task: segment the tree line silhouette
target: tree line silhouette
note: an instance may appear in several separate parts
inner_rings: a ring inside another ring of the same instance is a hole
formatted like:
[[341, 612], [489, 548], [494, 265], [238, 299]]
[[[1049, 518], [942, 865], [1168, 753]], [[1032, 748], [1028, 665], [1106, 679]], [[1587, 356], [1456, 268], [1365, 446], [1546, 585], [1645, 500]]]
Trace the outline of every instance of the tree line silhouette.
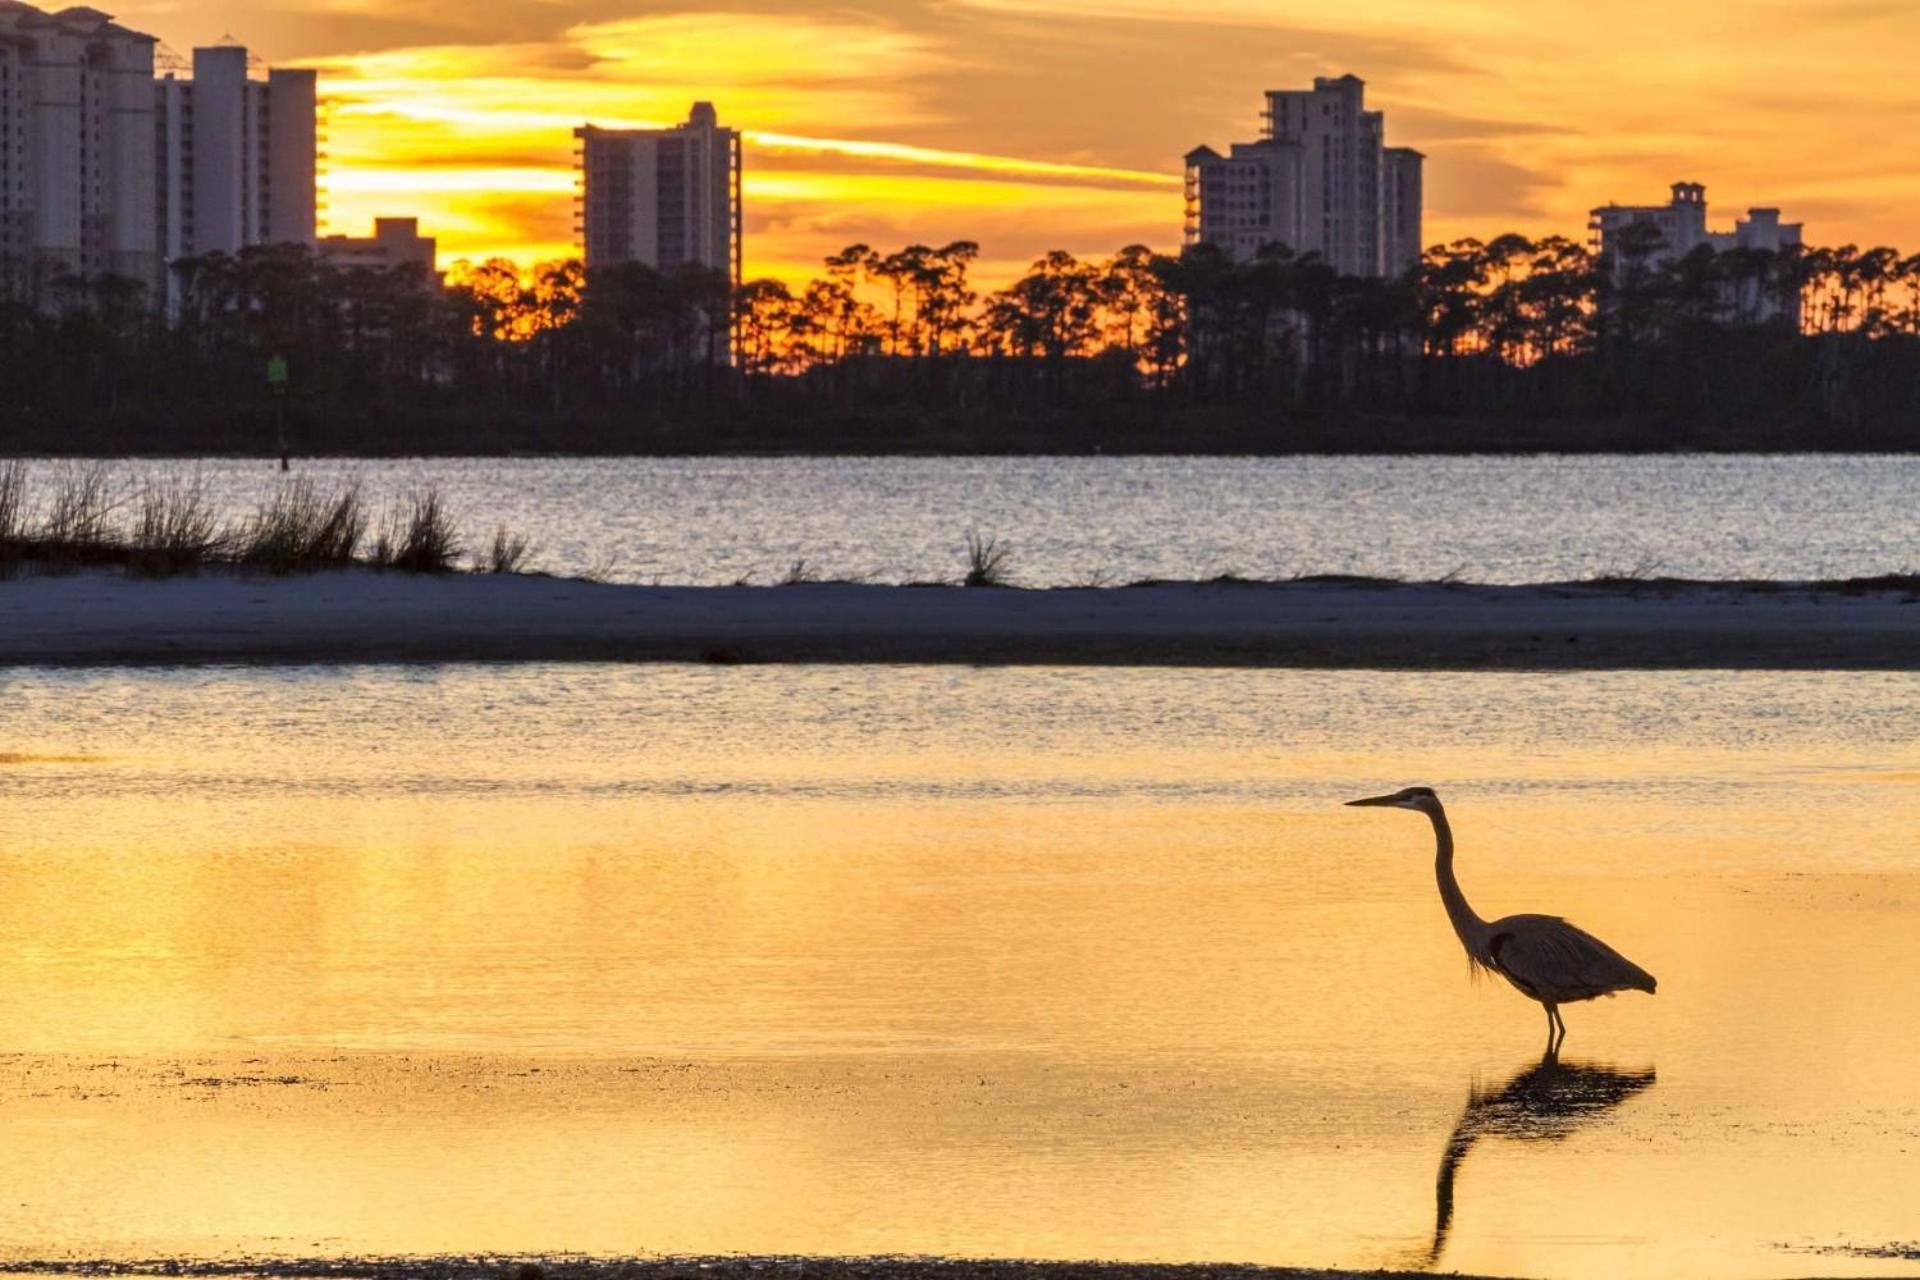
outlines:
[[[1203, 244], [1171, 256], [1134, 245], [1098, 262], [1052, 251], [997, 291], [974, 284], [978, 245], [848, 247], [803, 286], [759, 279], [734, 290], [722, 272], [554, 263], [524, 272], [510, 262], [460, 263], [441, 281], [397, 270], [342, 269], [297, 246], [265, 247], [178, 263], [175, 301], [157, 309], [134, 282], [60, 281], [50, 305], [0, 300], [0, 451], [133, 452], [264, 451], [283, 413], [297, 450], [375, 452], [811, 450], [1192, 450], [1915, 448], [1920, 435], [1920, 260], [1886, 248], [1711, 252], [1669, 260], [1651, 227], [1633, 229], [1607, 258], [1565, 238], [1512, 235], [1435, 247], [1401, 279], [1352, 278], [1277, 244], [1242, 262]], [[277, 356], [292, 373], [284, 388], [268, 386], [263, 370]]]

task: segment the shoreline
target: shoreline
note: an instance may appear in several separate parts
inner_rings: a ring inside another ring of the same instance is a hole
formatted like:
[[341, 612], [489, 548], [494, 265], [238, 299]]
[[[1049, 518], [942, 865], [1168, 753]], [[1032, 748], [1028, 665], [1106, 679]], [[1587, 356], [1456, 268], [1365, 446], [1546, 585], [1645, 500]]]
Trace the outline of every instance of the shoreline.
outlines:
[[[294, 458], [531, 456], [604, 457], [710, 456], [1261, 456], [1461, 454], [1911, 454], [1917, 446], [1909, 419], [1896, 412], [1848, 428], [1802, 414], [1755, 425], [1752, 412], [1710, 420], [1688, 411], [1617, 412], [1577, 410], [1571, 406], [1517, 414], [1489, 409], [1419, 412], [1406, 409], [1275, 410], [1270, 405], [1098, 400], [1058, 406], [1016, 405], [992, 395], [969, 397], [966, 411], [893, 399], [884, 393], [872, 402], [679, 400], [636, 414], [586, 408], [554, 414], [542, 407], [465, 405], [444, 407], [296, 402], [290, 408], [287, 439]], [[13, 456], [231, 456], [277, 458], [278, 422], [270, 403], [189, 405], [183, 417], [161, 408], [111, 417], [0, 420], [0, 449]]]
[[1223, 1263], [1148, 1263], [888, 1256], [839, 1257], [726, 1255], [717, 1257], [601, 1258], [554, 1255], [536, 1257], [438, 1256], [434, 1257], [173, 1259], [120, 1261], [105, 1259], [0, 1261], [0, 1276], [160, 1276], [278, 1280], [687, 1280], [1405, 1280], [1438, 1274], [1461, 1280], [1485, 1280], [1461, 1273], [1424, 1270], [1353, 1270]]
[[[844, 436], [760, 433], [738, 436], [675, 432], [602, 444], [552, 439], [551, 434], [447, 438], [430, 434], [393, 443], [390, 437], [306, 441], [288, 451], [296, 475], [302, 463], [500, 460], [589, 461], [863, 459], [1196, 459], [1633, 458], [1911, 458], [1920, 448], [1906, 439], [1826, 440], [1787, 436], [1752, 440], [1635, 435], [1617, 439], [1602, 435], [1571, 441], [1537, 430], [1467, 433], [1447, 419], [1442, 430], [1401, 438], [1330, 431], [1303, 439], [1274, 440], [1271, 427], [1113, 437], [1040, 436], [1014, 431], [979, 440], [952, 433], [880, 439], [867, 432]], [[267, 433], [252, 427], [220, 438], [170, 437], [156, 444], [150, 434], [97, 441], [66, 431], [42, 440], [16, 435], [0, 444], [0, 460], [95, 462], [158, 462], [249, 461], [275, 467], [282, 453], [260, 442]]]
[[843, 584], [710, 587], [615, 585], [531, 575], [415, 575], [359, 569], [286, 576], [220, 571], [157, 580], [93, 572], [0, 580], [0, 666], [277, 665], [504, 662], [947, 664], [1486, 670], [1727, 669], [1906, 671], [1920, 669], [1920, 590], [1907, 578], [1843, 584], [1611, 581], [1513, 586], [1322, 579], [1275, 583], [1235, 581], [1038, 589]]

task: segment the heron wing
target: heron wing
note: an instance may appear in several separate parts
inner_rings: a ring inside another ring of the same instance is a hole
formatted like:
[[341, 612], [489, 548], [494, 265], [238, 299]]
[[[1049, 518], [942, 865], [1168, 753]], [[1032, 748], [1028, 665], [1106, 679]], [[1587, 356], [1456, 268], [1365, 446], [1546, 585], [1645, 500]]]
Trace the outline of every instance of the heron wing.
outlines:
[[1488, 947], [1496, 968], [1527, 993], [1543, 999], [1582, 999], [1619, 990], [1655, 991], [1656, 979], [1597, 938], [1556, 916], [1529, 915], [1509, 917], [1491, 925]]

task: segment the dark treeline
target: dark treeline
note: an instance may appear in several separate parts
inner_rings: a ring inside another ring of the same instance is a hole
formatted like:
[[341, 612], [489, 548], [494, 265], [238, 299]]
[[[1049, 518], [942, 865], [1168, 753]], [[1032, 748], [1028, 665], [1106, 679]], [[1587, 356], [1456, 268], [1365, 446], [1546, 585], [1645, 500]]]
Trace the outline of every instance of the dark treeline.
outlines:
[[[1885, 249], [1699, 252], [1673, 263], [1637, 228], [1608, 261], [1565, 239], [1510, 236], [1438, 247], [1402, 279], [1353, 279], [1278, 246], [1239, 262], [1201, 245], [1175, 257], [1132, 246], [1101, 262], [1051, 252], [1006, 289], [985, 292], [971, 282], [979, 247], [969, 242], [884, 253], [853, 245], [802, 288], [764, 279], [732, 291], [722, 273], [625, 266], [589, 274], [575, 261], [522, 272], [509, 263], [459, 264], [442, 283], [396, 272], [342, 271], [300, 248], [272, 247], [181, 264], [174, 305], [158, 309], [128, 281], [68, 282], [40, 305], [0, 301], [0, 451], [77, 453], [271, 452], [282, 420], [294, 451], [390, 453], [805, 451], [1371, 451], [1764, 449], [1911, 450], [1920, 443], [1920, 261]], [[290, 377], [270, 387], [266, 369], [278, 357]]]

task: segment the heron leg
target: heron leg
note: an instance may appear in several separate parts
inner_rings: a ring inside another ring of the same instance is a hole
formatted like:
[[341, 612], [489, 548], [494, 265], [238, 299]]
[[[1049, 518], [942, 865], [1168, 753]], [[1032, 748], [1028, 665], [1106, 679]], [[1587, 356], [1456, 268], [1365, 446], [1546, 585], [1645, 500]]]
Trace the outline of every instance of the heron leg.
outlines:
[[1548, 1039], [1546, 1052], [1549, 1057], [1557, 1054], [1565, 1036], [1565, 1027], [1555, 1004], [1543, 1002], [1548, 1024]]

